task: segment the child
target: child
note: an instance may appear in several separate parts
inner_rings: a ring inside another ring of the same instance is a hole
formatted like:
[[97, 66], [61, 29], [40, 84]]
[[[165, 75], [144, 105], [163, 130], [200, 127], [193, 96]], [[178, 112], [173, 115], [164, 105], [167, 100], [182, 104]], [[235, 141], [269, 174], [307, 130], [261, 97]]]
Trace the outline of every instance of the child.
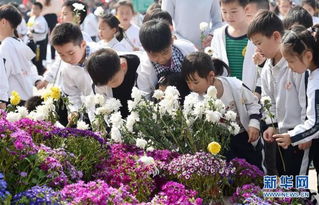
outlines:
[[116, 15], [118, 18], [120, 22], [120, 26], [124, 29], [124, 38], [123, 43], [125, 43], [127, 48], [129, 48], [131, 52], [132, 51], [137, 51], [142, 49], [142, 47], [139, 38], [139, 27], [134, 24], [130, 24], [135, 12], [134, 11], [133, 6], [131, 2], [127, 0], [120, 0], [116, 5]]
[[43, 65], [43, 60], [47, 59], [46, 58], [47, 42], [46, 40], [49, 28], [45, 19], [41, 14], [42, 10], [43, 7], [41, 3], [37, 2], [35, 2], [34, 4], [33, 2], [31, 13], [32, 15], [28, 21], [27, 26], [28, 24], [28, 36], [33, 40], [36, 45], [36, 57], [33, 61], [37, 68], [39, 75], [44, 75], [42, 74], [46, 71]]
[[[259, 53], [267, 59], [261, 73], [261, 80], [262, 96], [269, 96], [272, 102], [271, 111], [275, 116], [273, 120], [273, 125], [270, 121], [268, 127], [263, 134], [265, 142], [266, 162], [269, 162], [267, 168], [270, 175], [276, 174], [283, 175], [307, 175], [309, 156], [309, 149], [304, 150], [290, 146], [288, 150], [281, 149], [277, 151], [277, 146], [272, 137], [276, 131], [275, 124], [279, 133], [284, 133], [293, 128], [304, 121], [306, 109], [305, 100], [305, 82], [304, 75], [293, 72], [288, 67], [288, 63], [282, 56], [280, 49], [281, 37], [284, 32], [283, 24], [279, 18], [273, 12], [267, 11], [262, 11], [257, 15], [248, 28], [248, 36], [256, 46]], [[282, 154], [283, 160], [281, 160], [280, 151]]]
[[113, 97], [120, 100], [122, 105], [120, 109], [121, 113], [124, 118], [128, 116], [129, 113], [128, 108], [127, 101], [131, 99], [131, 92], [136, 83], [137, 73], [138, 68], [140, 64], [140, 61], [138, 56], [130, 54], [118, 56], [118, 54], [113, 50], [108, 48], [106, 49], [101, 49], [92, 54], [88, 60], [86, 68], [91, 77], [93, 81], [96, 92], [104, 95], [108, 98]]
[[[75, 0], [69, 0], [65, 1], [62, 7], [61, 13], [61, 17], [62, 23], [74, 23], [80, 26], [83, 22], [85, 18], [87, 15], [87, 4], [81, 1]], [[89, 35], [83, 31], [82, 32], [83, 37], [86, 42], [93, 42], [93, 41]]]
[[9, 87], [8, 80], [6, 76], [6, 74], [4, 64], [4, 59], [1, 55], [0, 57], [0, 109], [5, 109], [6, 107], [6, 105], [9, 99], [8, 94]]
[[292, 7], [292, 1], [290, 0], [277, 0], [277, 8], [275, 10], [276, 13], [281, 20], [283, 20], [287, 15], [289, 11]]
[[249, 24], [253, 19], [256, 14], [257, 14], [259, 10], [263, 9], [265, 10], [269, 10], [269, 1], [267, 0], [249, 0], [249, 1], [245, 9], [246, 9], [246, 16], [248, 19]]
[[[318, 53], [319, 49], [319, 42], [318, 33], [313, 37], [311, 32], [299, 26], [295, 26], [284, 35], [281, 46], [281, 51], [283, 56], [287, 61], [290, 69], [300, 74], [310, 71], [309, 74], [307, 89], [307, 110], [306, 114], [307, 118], [304, 122], [296, 126], [291, 130], [283, 134], [273, 135], [278, 144], [284, 148], [286, 148], [290, 145], [300, 145], [304, 143], [312, 141], [311, 150], [311, 156], [313, 159], [317, 174], [319, 173], [319, 162], [318, 153], [319, 145], [318, 138], [319, 134], [318, 121], [318, 114], [319, 80], [319, 57]], [[295, 110], [290, 111], [295, 113]]]
[[4, 64], [5, 72], [5, 76], [1, 75], [1, 78], [6, 78], [9, 84], [9, 88], [7, 91], [8, 97], [13, 90], [17, 91], [21, 97], [22, 103], [32, 96], [33, 92], [33, 86], [40, 78], [37, 74], [34, 66], [31, 61], [35, 56], [35, 55], [29, 47], [19, 39], [14, 36], [14, 31], [21, 21], [21, 16], [19, 12], [15, 7], [8, 5], [4, 5], [0, 7], [0, 39], [1, 43], [0, 48], [0, 56], [2, 56], [2, 59], [0, 59]]
[[214, 50], [213, 57], [218, 58], [222, 60], [228, 64], [230, 68], [231, 76], [236, 77], [239, 79], [253, 91], [255, 91], [257, 79], [257, 70], [254, 65], [252, 57], [255, 49], [253, 44], [248, 40], [247, 35], [248, 23], [245, 8], [248, 3], [248, 0], [221, 0], [221, 5], [222, 15], [227, 25], [215, 30], [213, 39], [211, 45], [213, 52]]
[[137, 81], [137, 86], [142, 90], [147, 93], [147, 97], [150, 97], [150, 95], [154, 90], [157, 83], [160, 78], [168, 73], [173, 72], [181, 72], [181, 65], [186, 55], [197, 50], [190, 42], [179, 40], [173, 40], [172, 35], [170, 28], [168, 24], [165, 20], [159, 19], [153, 19], [143, 24], [140, 31], [140, 39], [143, 47], [146, 52], [147, 56], [141, 59], [141, 67]]
[[120, 22], [119, 21], [114, 15], [110, 14], [108, 15], [102, 16], [99, 20], [98, 26], [99, 28], [99, 35], [100, 39], [99, 44], [103, 45], [103, 47], [106, 47], [111, 48], [117, 51], [129, 51], [129, 50], [123, 42], [121, 42], [124, 36], [123, 29], [119, 26]]
[[182, 72], [190, 90], [201, 95], [205, 94], [209, 86], [215, 86], [217, 90], [217, 97], [225, 104], [226, 108], [237, 113], [237, 123], [241, 128], [241, 132], [230, 139], [230, 147], [226, 154], [227, 161], [237, 157], [246, 159], [248, 162], [257, 166], [262, 170], [264, 169], [262, 163], [262, 143], [259, 138], [259, 131], [260, 109], [261, 107], [258, 103], [258, 99], [241, 81], [233, 77], [215, 77], [214, 70], [214, 66], [210, 56], [201, 52], [195, 52], [186, 57], [183, 63]]
[[316, 12], [316, 1], [314, 0], [302, 0], [301, 5], [303, 8], [307, 10], [312, 17], [313, 21], [313, 24], [318, 24], [319, 22], [319, 18], [315, 16]]
[[71, 113], [77, 113], [82, 104], [81, 96], [86, 96], [92, 94], [92, 80], [87, 72], [84, 67], [86, 62], [87, 57], [92, 53], [98, 49], [94, 43], [89, 43], [87, 44], [83, 38], [80, 28], [78, 26], [71, 23], [64, 23], [55, 27], [52, 33], [51, 43], [54, 47], [61, 58], [62, 62], [61, 61], [60, 71], [62, 86], [62, 92], [69, 97], [70, 103], [69, 110], [70, 108]]
[[313, 20], [311, 16], [303, 7], [299, 6], [296, 6], [290, 10], [285, 18], [284, 20], [283, 18], [283, 24], [285, 29], [288, 30], [293, 26], [296, 25], [302, 25], [307, 28], [311, 27], [313, 24]]

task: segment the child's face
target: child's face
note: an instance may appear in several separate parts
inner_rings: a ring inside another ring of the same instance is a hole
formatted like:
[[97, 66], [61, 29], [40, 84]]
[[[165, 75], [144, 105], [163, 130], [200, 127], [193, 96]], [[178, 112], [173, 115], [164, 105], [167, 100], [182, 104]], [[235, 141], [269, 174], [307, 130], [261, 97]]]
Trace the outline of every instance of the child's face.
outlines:
[[82, 60], [85, 55], [86, 42], [85, 41], [81, 41], [83, 42], [79, 45], [76, 45], [72, 42], [67, 43], [63, 45], [55, 45], [54, 47], [61, 58], [64, 62], [74, 65], [79, 64]]
[[313, 7], [312, 8], [309, 4], [305, 4], [302, 6], [306, 11], [307, 9], [308, 13], [310, 13], [311, 16], [314, 16], [315, 15], [315, 11]]
[[172, 46], [169, 46], [169, 47], [163, 50], [164, 51], [156, 52], [147, 52], [147, 54], [150, 60], [151, 61], [155, 63], [157, 63], [161, 65], [165, 65], [169, 63], [172, 57]]
[[116, 28], [112, 28], [106, 23], [102, 20], [99, 20], [99, 25], [98, 23], [99, 29], [99, 35], [100, 39], [104, 40], [109, 41], [113, 39], [114, 35], [117, 31], [116, 32]]
[[112, 78], [107, 84], [108, 87], [115, 88], [119, 87], [123, 82], [124, 80], [127, 69], [127, 64], [122, 61], [120, 67], [120, 69]]
[[249, 3], [246, 7], [246, 9], [245, 7], [247, 20], [249, 23], [253, 20], [254, 17], [257, 13], [259, 9], [258, 8], [257, 4], [255, 3]]
[[234, 2], [230, 3], [226, 3], [228, 4], [221, 3], [222, 16], [223, 18], [230, 26], [235, 27], [241, 26], [247, 19], [246, 18], [246, 14], [245, 9], [241, 6], [240, 6], [238, 2]]
[[122, 5], [124, 6], [121, 6], [117, 8], [117, 12], [116, 14], [118, 17], [120, 22], [123, 27], [129, 26], [132, 18], [133, 18], [134, 14], [130, 6]]
[[278, 8], [281, 15], [285, 17], [288, 13], [292, 6], [290, 2], [291, 1], [285, 0], [279, 0], [278, 3]]
[[42, 10], [41, 10], [39, 6], [35, 5], [32, 5], [32, 8], [31, 13], [35, 16], [39, 16], [40, 15]]
[[11, 33], [12, 32], [12, 28], [10, 23], [5, 18], [1, 18], [3, 19], [0, 19], [0, 41], [2, 41], [6, 36], [7, 38], [8, 33]]
[[62, 23], [72, 23], [73, 21], [73, 13], [69, 7], [65, 6], [63, 8], [62, 6], [61, 17]]
[[196, 71], [195, 73], [188, 77], [190, 78], [186, 79], [187, 84], [190, 90], [197, 93], [201, 95], [205, 94], [208, 88], [211, 84], [209, 79], [208, 78], [201, 78]]
[[[281, 46], [281, 50], [283, 57], [287, 60], [289, 68], [293, 70], [294, 72], [299, 73], [301, 74], [305, 72], [309, 67], [311, 60], [304, 55], [303, 54], [302, 58], [301, 58], [296, 55], [292, 55], [291, 52], [287, 51], [288, 48], [283, 48], [285, 47]], [[304, 51], [307, 52], [311, 52], [309, 51]]]
[[281, 34], [279, 32], [275, 32], [271, 35], [273, 36], [268, 37], [259, 33], [252, 35], [250, 39], [257, 48], [257, 50], [260, 54], [266, 58], [274, 58], [276, 54], [280, 51]]

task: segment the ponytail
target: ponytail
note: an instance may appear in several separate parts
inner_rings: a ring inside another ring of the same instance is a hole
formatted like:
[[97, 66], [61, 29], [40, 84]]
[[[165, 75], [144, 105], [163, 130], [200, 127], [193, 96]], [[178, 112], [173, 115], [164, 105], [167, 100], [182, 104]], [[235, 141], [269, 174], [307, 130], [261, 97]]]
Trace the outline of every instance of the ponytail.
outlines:
[[116, 28], [117, 31], [116, 36], [115, 36], [118, 41], [121, 41], [124, 37], [124, 32], [123, 28], [120, 27], [120, 22], [117, 18], [117, 17], [112, 14], [108, 14], [101, 17], [101, 19], [102, 21], [108, 25], [109, 25], [110, 28]]
[[124, 29], [123, 28], [119, 26], [118, 29], [118, 31], [116, 35], [116, 39], [119, 41], [121, 41], [124, 37]]
[[215, 76], [224, 76], [225, 71], [227, 72], [227, 76], [230, 76], [230, 69], [228, 65], [223, 61], [217, 58], [213, 58], [212, 60], [214, 69]]

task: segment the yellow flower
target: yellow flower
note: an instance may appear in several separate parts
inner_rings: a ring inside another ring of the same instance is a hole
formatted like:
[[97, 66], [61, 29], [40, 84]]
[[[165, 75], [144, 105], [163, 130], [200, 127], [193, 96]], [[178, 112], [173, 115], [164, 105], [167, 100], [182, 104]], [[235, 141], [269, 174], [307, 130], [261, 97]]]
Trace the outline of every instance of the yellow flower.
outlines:
[[245, 46], [242, 51], [242, 56], [245, 56], [247, 48], [247, 46]]
[[58, 99], [56, 100], [60, 99], [61, 95], [61, 92], [59, 88], [57, 87], [52, 87], [51, 90], [51, 97], [54, 99]]
[[207, 148], [209, 152], [215, 155], [219, 153], [221, 149], [221, 145], [217, 142], [211, 142], [208, 146]]
[[50, 96], [51, 98], [51, 92], [47, 92], [43, 94], [42, 97], [44, 100], [45, 102]]
[[10, 98], [10, 103], [13, 105], [17, 105], [21, 102], [21, 98], [18, 93], [19, 92], [13, 91], [12, 92]]

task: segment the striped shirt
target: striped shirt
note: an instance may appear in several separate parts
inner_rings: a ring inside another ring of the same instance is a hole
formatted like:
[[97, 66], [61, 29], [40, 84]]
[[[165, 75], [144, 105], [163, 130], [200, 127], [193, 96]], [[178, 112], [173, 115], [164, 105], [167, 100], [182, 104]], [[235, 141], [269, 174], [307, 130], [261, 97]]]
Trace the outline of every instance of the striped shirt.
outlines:
[[242, 80], [242, 76], [243, 64], [245, 54], [248, 40], [247, 35], [242, 36], [238, 37], [233, 37], [228, 34], [228, 28], [226, 28], [226, 51], [230, 69], [231, 73], [231, 76], [236, 77], [241, 80]]

